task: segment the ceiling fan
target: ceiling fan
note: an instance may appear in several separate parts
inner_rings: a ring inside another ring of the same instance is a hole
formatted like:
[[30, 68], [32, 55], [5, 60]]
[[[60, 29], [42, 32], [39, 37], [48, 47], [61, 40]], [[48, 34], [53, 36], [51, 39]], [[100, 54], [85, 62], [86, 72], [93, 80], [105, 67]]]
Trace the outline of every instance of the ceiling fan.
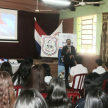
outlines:
[[[39, 10], [38, 7], [38, 0], [37, 0], [36, 7], [36, 9], [34, 11], [38, 12], [43, 11], [53, 11], [51, 10]], [[34, 9], [28, 8], [29, 9], [33, 10]]]
[[80, 2], [81, 1], [71, 0], [72, 1], [77, 3], [79, 3], [73, 6], [81, 6], [94, 4], [104, 4], [106, 2], [100, 2], [102, 1], [96, 2], [86, 2], [83, 0]]

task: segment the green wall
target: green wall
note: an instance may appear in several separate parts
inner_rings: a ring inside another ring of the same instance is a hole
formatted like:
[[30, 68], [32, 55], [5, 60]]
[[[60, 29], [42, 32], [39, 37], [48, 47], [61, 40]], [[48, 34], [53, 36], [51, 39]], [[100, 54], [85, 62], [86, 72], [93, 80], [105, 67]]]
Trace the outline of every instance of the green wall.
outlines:
[[97, 36], [96, 41], [96, 55], [99, 55], [100, 53], [100, 49], [101, 35], [102, 21], [102, 13], [108, 12], [108, 0], [102, 0], [106, 3], [104, 4], [103, 4], [98, 7], [90, 5], [76, 7], [76, 11], [69, 11], [65, 10], [67, 11], [62, 11], [60, 14], [60, 19], [63, 19], [74, 18], [74, 33], [76, 33], [77, 17], [85, 16], [95, 14], [97, 14], [97, 23], [96, 38]]

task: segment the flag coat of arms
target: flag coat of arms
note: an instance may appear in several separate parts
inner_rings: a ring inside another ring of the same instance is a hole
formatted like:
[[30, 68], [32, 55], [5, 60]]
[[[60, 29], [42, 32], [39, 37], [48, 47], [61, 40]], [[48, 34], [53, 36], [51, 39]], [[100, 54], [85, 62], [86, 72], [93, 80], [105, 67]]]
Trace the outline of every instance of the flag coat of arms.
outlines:
[[41, 50], [41, 56], [44, 57], [58, 57], [58, 37], [54, 36], [42, 36]]
[[[41, 45], [42, 39], [42, 35], [47, 35], [38, 24], [35, 18], [35, 25], [34, 36], [37, 50], [40, 55], [41, 51]], [[58, 36], [59, 33], [62, 33], [62, 21], [61, 23], [58, 27], [51, 35], [52, 36], [56, 36], [54, 37]], [[48, 55], [47, 57], [49, 57]]]

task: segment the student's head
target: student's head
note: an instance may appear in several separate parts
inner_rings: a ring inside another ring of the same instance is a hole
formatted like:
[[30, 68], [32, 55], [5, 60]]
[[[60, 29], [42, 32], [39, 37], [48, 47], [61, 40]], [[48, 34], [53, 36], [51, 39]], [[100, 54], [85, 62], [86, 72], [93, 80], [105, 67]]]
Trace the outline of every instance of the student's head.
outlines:
[[102, 80], [99, 74], [97, 73], [90, 73], [86, 75], [84, 81], [84, 82], [85, 95], [93, 88], [95, 87], [102, 88], [103, 81]]
[[45, 76], [51, 76], [50, 71], [51, 73], [51, 70], [49, 64], [42, 64], [43, 67], [45, 71]]
[[30, 88], [34, 88], [38, 90], [40, 92], [45, 92], [45, 84], [44, 79], [45, 75], [44, 68], [43, 67], [39, 65], [36, 65], [32, 67], [30, 76], [28, 80], [24, 85], [23, 88], [25, 89]]
[[105, 70], [108, 71], [108, 60], [105, 64]]
[[25, 58], [25, 60], [29, 60], [31, 64], [32, 67], [33, 63], [33, 58], [29, 56]]
[[71, 40], [69, 39], [66, 40], [67, 45], [71, 46], [69, 45], [71, 45]]
[[80, 56], [76, 56], [75, 59], [76, 64], [82, 64], [82, 57]]
[[84, 108], [108, 108], [107, 103], [107, 96], [103, 90], [98, 88], [92, 88], [87, 95], [86, 98], [85, 104]]
[[102, 66], [102, 60], [101, 59], [97, 59], [95, 61], [96, 65], [97, 66], [95, 67]]
[[13, 108], [15, 101], [15, 95], [13, 87], [13, 85], [11, 77], [8, 72], [4, 71], [0, 71], [0, 108]]
[[23, 91], [22, 91], [18, 98], [17, 99], [16, 104], [15, 102], [14, 108], [48, 108], [45, 101], [39, 92], [35, 89], [28, 89]]
[[72, 104], [67, 96], [66, 90], [65, 83], [61, 78], [57, 77], [53, 78], [52, 78], [49, 84], [48, 91], [46, 99], [47, 105], [48, 103], [49, 108], [66, 108], [64, 107], [68, 108], [72, 108]]
[[2, 63], [1, 67], [1, 71], [7, 71], [10, 75], [11, 77], [12, 75], [12, 68], [9, 62], [6, 62]]
[[25, 83], [27, 81], [31, 71], [31, 65], [30, 61], [26, 60], [24, 60], [20, 65], [18, 69], [14, 75], [13, 78], [13, 82], [15, 82], [17, 78], [17, 84], [17, 85], [21, 85]]

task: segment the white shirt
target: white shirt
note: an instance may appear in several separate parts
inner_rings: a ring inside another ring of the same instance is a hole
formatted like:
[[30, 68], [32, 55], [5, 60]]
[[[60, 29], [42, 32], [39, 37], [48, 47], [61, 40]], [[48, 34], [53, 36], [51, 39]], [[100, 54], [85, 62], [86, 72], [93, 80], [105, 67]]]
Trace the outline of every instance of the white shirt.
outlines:
[[52, 78], [51, 76], [45, 76], [44, 79], [45, 83], [49, 84], [49, 83]]
[[[76, 66], [72, 67], [71, 66], [70, 75], [72, 75], [73, 77], [78, 74], [88, 73], [88, 71], [86, 67], [85, 67], [81, 64], [77, 64]], [[78, 84], [79, 79], [79, 75], [78, 77], [76, 77], [74, 88], [75, 89], [76, 89]], [[72, 82], [68, 84], [70, 85], [68, 86], [72, 87], [72, 83], [74, 82]]]
[[98, 66], [97, 68], [92, 71], [93, 72], [95, 72], [99, 74], [104, 74], [102, 73], [106, 72], [104, 68], [102, 66]]

